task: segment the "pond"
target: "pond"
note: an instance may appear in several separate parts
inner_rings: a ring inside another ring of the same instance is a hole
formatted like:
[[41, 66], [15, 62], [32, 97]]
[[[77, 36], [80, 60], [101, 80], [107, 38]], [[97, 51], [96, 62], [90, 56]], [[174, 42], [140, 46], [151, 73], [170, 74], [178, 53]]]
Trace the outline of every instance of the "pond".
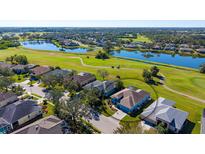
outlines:
[[198, 69], [202, 63], [205, 63], [205, 58], [195, 58], [191, 56], [182, 56], [178, 54], [173, 55], [162, 53], [156, 53], [146, 52], [134, 51], [121, 50], [117, 51], [113, 51], [112, 54], [114, 56], [128, 58], [138, 59], [143, 60], [155, 62], [168, 64], [180, 66], [192, 68]]
[[39, 50], [44, 50], [59, 51], [69, 52], [78, 53], [86, 53], [87, 51], [87, 49], [83, 48], [77, 48], [67, 49], [63, 48], [63, 50], [52, 43], [48, 41], [23, 41], [25, 42], [21, 42], [21, 45], [26, 48], [34, 49]]

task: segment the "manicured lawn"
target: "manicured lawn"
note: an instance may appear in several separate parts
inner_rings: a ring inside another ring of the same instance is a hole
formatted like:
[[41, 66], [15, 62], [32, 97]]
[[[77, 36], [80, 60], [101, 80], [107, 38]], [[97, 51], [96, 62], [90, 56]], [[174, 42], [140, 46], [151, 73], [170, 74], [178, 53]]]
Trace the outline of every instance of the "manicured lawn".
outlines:
[[[54, 106], [51, 104], [49, 103], [45, 106], [47, 106], [46, 110], [49, 112], [45, 113], [44, 112], [44, 117], [52, 115], [54, 115]], [[39, 104], [43, 106], [43, 102], [42, 104]]]
[[152, 43], [152, 41], [147, 37], [142, 35], [138, 35], [136, 39], [133, 39], [133, 42], [141, 42]]
[[[115, 79], [118, 74], [126, 86], [135, 86], [139, 88], [143, 89], [151, 93], [152, 97], [155, 99], [158, 95], [165, 98], [170, 99], [176, 102], [176, 107], [183, 110], [189, 112], [189, 120], [194, 123], [194, 128], [192, 133], [199, 133], [200, 129], [200, 121], [201, 117], [202, 109], [205, 108], [205, 104], [201, 103], [180, 95], [171, 92], [165, 89], [161, 85], [151, 87], [143, 82], [142, 73], [143, 69], [149, 69], [152, 65], [141, 62], [122, 59], [115, 58], [111, 58], [107, 60], [100, 60], [94, 58], [94, 52], [90, 52], [84, 55], [80, 54], [72, 54], [60, 52], [42, 51], [27, 49], [19, 47], [20, 48], [12, 48], [5, 50], [0, 50], [0, 60], [3, 60], [7, 57], [16, 54], [21, 54], [26, 55], [30, 63], [38, 64], [42, 65], [59, 66], [62, 68], [74, 69], [78, 71], [83, 71], [93, 73], [97, 75], [97, 70], [101, 68], [97, 68], [86, 66], [82, 66], [79, 59], [71, 58], [72, 57], [82, 57], [85, 64], [95, 66], [106, 66], [110, 67], [105, 69], [110, 73], [108, 79]], [[199, 73], [195, 70], [184, 70], [163, 66], [157, 66], [160, 68], [160, 72], [166, 76], [166, 82], [168, 86], [174, 89], [187, 94], [204, 99], [205, 99], [205, 75]], [[111, 66], [118, 66], [119, 64], [123, 68], [131, 68], [134, 70], [116, 69], [112, 69]], [[88, 54], [90, 58], [86, 58]], [[102, 79], [98, 77], [98, 75], [97, 78]]]
[[23, 77], [25, 76], [24, 75], [16, 75], [12, 76], [12, 78], [14, 81], [19, 83], [25, 81], [27, 79]]

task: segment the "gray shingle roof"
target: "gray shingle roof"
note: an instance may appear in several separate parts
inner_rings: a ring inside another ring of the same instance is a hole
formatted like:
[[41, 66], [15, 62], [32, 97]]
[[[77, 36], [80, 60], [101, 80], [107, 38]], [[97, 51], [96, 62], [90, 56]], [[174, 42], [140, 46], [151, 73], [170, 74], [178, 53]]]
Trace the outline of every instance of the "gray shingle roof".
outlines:
[[0, 118], [4, 119], [6, 122], [11, 124], [17, 121], [21, 118], [25, 116], [30, 114], [31, 113], [36, 111], [37, 112], [41, 110], [41, 107], [36, 104], [37, 103], [31, 100], [27, 100], [25, 101], [18, 101], [7, 106], [4, 106], [6, 107], [0, 109]]
[[15, 134], [63, 134], [62, 128], [63, 122], [63, 120], [61, 120], [55, 116], [51, 115], [51, 116], [46, 117], [35, 122], [18, 130], [12, 133]]
[[13, 93], [9, 92], [5, 93], [0, 92], [0, 102], [8, 99], [11, 97], [14, 97], [14, 95], [17, 99], [17, 95]]
[[102, 82], [98, 80], [95, 81], [90, 83], [84, 86], [83, 88], [87, 89], [96, 88], [100, 90], [101, 92], [105, 92], [105, 93], [110, 91], [114, 89], [115, 87], [116, 89], [116, 85], [114, 81], [104, 81]]
[[161, 97], [153, 103], [141, 113], [141, 118], [149, 119], [156, 122], [159, 119], [171, 124], [171, 125], [179, 130], [181, 129], [184, 123], [188, 116], [188, 112], [187, 112], [171, 107], [176, 103], [174, 102]]
[[57, 69], [54, 70], [49, 72], [44, 75], [53, 75], [66, 77], [67, 76], [72, 72], [71, 70]]

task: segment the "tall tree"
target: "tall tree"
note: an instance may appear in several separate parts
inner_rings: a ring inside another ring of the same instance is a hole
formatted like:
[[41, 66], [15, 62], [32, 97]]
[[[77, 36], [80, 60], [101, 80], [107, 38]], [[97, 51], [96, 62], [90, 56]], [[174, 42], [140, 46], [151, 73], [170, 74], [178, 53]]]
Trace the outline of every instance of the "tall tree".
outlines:
[[84, 104], [82, 104], [79, 98], [75, 98], [72, 100], [65, 100], [65, 101], [60, 103], [58, 106], [57, 112], [59, 117], [62, 119], [63, 119], [69, 124], [70, 130], [73, 133], [79, 133], [77, 134], [83, 133], [83, 127], [82, 118], [89, 115], [90, 113], [90, 111], [88, 107]]
[[93, 89], [88, 89], [90, 90], [86, 89], [82, 90], [80, 93], [81, 102], [85, 104], [90, 106], [91, 108], [100, 107], [98, 106], [102, 105], [102, 103], [99, 98], [101, 95], [102, 94], [100, 94], [98, 89], [92, 88]]
[[160, 69], [156, 66], [152, 66], [150, 70], [152, 75], [153, 76], [157, 76], [158, 72], [159, 74]]
[[143, 75], [144, 81], [147, 83], [151, 83], [149, 82], [153, 81], [152, 75], [151, 72], [147, 71], [149, 70], [144, 69], [143, 72], [142, 77]]
[[0, 77], [0, 90], [3, 91], [8, 91], [9, 86], [10, 86], [15, 82], [9, 77], [2, 77], [4, 76]]

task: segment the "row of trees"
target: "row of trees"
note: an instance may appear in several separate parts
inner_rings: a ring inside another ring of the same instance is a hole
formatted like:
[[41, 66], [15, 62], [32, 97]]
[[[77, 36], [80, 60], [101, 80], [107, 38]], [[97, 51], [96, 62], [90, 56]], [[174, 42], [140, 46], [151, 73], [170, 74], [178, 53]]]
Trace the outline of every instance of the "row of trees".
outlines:
[[28, 64], [28, 60], [26, 56], [24, 55], [16, 55], [12, 56], [8, 57], [7, 56], [6, 61], [11, 63], [12, 64], [20, 64], [24, 65]]
[[15, 47], [20, 46], [20, 43], [16, 41], [6, 40], [0, 40], [0, 49], [6, 49], [10, 47]]

